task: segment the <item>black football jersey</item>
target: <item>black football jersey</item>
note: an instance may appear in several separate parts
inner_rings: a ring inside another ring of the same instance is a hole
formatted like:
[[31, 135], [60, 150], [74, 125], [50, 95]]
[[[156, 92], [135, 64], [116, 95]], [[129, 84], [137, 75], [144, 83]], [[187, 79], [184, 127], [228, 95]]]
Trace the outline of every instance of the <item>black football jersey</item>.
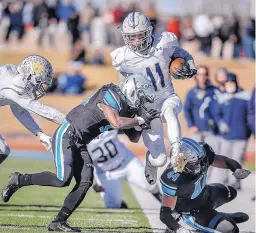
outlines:
[[196, 175], [189, 174], [185, 173], [175, 173], [172, 168], [166, 169], [162, 175], [160, 181], [162, 185], [162, 189], [164, 194], [170, 196], [177, 196], [176, 210], [180, 212], [188, 212], [192, 210], [200, 207], [205, 204], [209, 196], [206, 186], [207, 173], [209, 166], [213, 163], [215, 155], [214, 151], [206, 142], [203, 146], [206, 153], [206, 157], [202, 161], [202, 170], [200, 174]]
[[113, 84], [109, 84], [104, 86], [97, 91], [87, 99], [69, 112], [66, 118], [69, 123], [73, 126], [76, 135], [81, 139], [84, 144], [87, 144], [97, 136], [105, 131], [112, 129], [102, 110], [99, 108], [98, 104], [101, 103], [107, 104], [118, 112], [120, 116], [126, 117], [130, 117], [130, 113], [128, 104], [125, 97], [117, 86]]

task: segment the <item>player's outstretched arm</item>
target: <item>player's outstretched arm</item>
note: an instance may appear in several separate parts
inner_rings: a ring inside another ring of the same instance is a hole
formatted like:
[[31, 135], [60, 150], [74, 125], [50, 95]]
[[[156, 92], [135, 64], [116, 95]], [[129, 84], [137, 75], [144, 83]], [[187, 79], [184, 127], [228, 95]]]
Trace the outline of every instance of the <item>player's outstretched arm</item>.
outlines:
[[32, 112], [38, 115], [58, 124], [63, 124], [65, 120], [66, 115], [56, 109], [41, 103], [37, 100], [33, 100], [30, 96], [26, 95], [20, 95], [11, 89], [8, 89], [3, 91], [3, 92], [7, 99], [9, 99], [16, 103], [18, 105], [25, 110]]
[[241, 169], [242, 167], [237, 161], [222, 155], [215, 155], [214, 162], [213, 160], [212, 166], [224, 169], [228, 169], [232, 171], [233, 172], [237, 171], [235, 170], [237, 169]]
[[220, 168], [224, 168], [229, 169], [234, 173], [232, 173], [236, 178], [237, 179], [244, 179], [252, 173], [248, 170], [247, 169], [243, 169], [241, 165], [236, 161], [225, 156], [219, 155], [215, 155], [215, 158], [213, 162], [212, 166]]

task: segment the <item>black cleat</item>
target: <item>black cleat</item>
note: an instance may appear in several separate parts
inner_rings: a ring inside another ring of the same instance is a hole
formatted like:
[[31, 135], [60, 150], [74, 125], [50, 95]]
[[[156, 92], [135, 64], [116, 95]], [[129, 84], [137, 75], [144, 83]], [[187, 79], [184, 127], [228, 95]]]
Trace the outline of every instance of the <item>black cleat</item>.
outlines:
[[5, 188], [2, 191], [2, 201], [4, 202], [8, 202], [9, 200], [16, 191], [21, 187], [19, 182], [19, 178], [22, 174], [18, 172], [16, 172], [10, 175], [12, 176], [9, 177], [9, 181]]
[[233, 220], [235, 222], [239, 224], [240, 223], [241, 223], [245, 222], [249, 220], [249, 216], [245, 213], [241, 212], [238, 212], [234, 213], [221, 213], [227, 216]]
[[120, 208], [121, 209], [128, 209], [128, 206], [126, 202], [124, 201], [122, 201]]
[[61, 221], [53, 221], [49, 224], [48, 229], [48, 231], [66, 232], [81, 232], [80, 228], [74, 227], [69, 226], [67, 222], [65, 221], [59, 222]]

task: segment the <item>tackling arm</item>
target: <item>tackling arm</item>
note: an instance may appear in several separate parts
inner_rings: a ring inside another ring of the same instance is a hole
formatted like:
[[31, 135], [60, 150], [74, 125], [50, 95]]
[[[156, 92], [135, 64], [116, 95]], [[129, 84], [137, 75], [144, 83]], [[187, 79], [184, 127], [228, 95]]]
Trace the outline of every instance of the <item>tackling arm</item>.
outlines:
[[[140, 124], [140, 119], [137, 117], [132, 118], [120, 117], [117, 111], [105, 104], [101, 103], [100, 106], [105, 116], [109, 122], [113, 129], [121, 130], [123, 129], [127, 129], [131, 128], [135, 126], [139, 126]], [[144, 122], [143, 120], [142, 125]]]

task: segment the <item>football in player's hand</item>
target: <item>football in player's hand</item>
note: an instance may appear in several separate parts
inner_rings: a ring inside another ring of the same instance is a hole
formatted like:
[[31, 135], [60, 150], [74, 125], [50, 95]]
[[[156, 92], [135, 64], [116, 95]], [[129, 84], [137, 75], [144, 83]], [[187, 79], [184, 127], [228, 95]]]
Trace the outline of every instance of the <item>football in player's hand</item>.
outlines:
[[169, 72], [174, 79], [182, 80], [192, 78], [196, 73], [196, 69], [190, 69], [190, 67], [187, 61], [182, 58], [177, 58], [173, 60], [172, 60], [169, 67]]
[[182, 69], [182, 63], [186, 63], [186, 61], [182, 58], [177, 58], [173, 60], [172, 60], [169, 67], [169, 71], [172, 76], [174, 76], [172, 75], [176, 72], [176, 68], [180, 69], [181, 71]]

